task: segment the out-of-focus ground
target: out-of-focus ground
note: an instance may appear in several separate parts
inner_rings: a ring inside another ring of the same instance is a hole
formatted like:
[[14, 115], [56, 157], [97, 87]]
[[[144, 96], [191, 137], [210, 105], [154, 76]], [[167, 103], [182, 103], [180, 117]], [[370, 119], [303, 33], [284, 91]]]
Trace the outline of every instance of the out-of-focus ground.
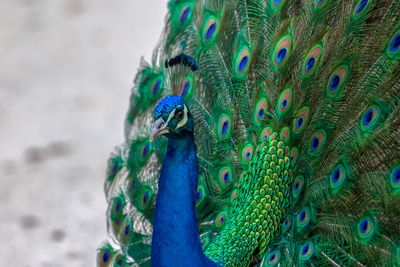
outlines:
[[166, 11], [166, 0], [131, 0], [0, 0], [0, 243], [0, 266], [44, 266], [95, 266], [96, 249], [106, 237], [106, 223], [105, 219], [106, 205], [103, 189], [107, 159], [113, 148], [123, 141], [123, 125], [133, 78], [142, 54], [149, 61], [152, 49], [160, 36]]

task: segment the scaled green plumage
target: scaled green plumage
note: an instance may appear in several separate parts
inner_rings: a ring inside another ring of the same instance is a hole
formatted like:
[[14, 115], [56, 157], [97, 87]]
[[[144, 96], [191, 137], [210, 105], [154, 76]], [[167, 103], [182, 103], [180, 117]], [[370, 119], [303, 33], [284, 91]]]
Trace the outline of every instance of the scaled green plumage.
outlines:
[[[195, 120], [195, 139], [199, 164], [199, 182], [196, 200], [196, 209], [203, 249], [208, 257], [227, 266], [261, 265], [266, 266], [400, 266], [400, 2], [396, 0], [244, 0], [211, 0], [195, 1], [171, 0], [162, 42], [154, 51], [151, 65], [143, 62], [135, 79], [125, 126], [126, 140], [111, 157], [105, 187], [109, 208], [107, 212], [110, 240], [100, 248], [97, 259], [99, 266], [149, 266], [152, 225], [159, 173], [166, 149], [167, 139], [160, 138], [151, 143], [148, 139], [153, 121], [152, 115], [155, 104], [164, 96], [182, 94]], [[166, 69], [165, 61], [183, 53], [195, 59], [200, 68], [196, 71], [181, 65]]]

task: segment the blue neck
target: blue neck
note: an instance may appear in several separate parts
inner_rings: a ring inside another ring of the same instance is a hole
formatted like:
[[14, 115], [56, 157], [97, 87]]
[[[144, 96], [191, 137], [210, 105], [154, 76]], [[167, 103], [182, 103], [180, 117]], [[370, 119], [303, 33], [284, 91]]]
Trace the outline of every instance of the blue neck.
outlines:
[[201, 248], [197, 221], [195, 211], [195, 195], [197, 190], [198, 178], [198, 166], [193, 133], [178, 139], [169, 138], [167, 152], [162, 166], [156, 203], [152, 242], [151, 261], [153, 266], [206, 266], [213, 263], [204, 254]]

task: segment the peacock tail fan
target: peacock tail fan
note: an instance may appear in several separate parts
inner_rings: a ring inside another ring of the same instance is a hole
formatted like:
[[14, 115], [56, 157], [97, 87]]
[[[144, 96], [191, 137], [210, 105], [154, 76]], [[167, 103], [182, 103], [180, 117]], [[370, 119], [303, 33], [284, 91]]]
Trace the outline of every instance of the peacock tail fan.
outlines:
[[106, 196], [109, 204], [107, 214], [110, 239], [98, 250], [98, 266], [150, 265], [152, 226], [159, 173], [166, 150], [167, 139], [163, 136], [150, 143], [149, 137], [153, 120], [153, 110], [158, 101], [168, 95], [182, 95], [195, 121], [195, 139], [199, 164], [199, 182], [195, 200], [202, 247], [208, 257], [225, 266], [309, 266], [391, 266], [400, 264], [400, 4], [397, 0], [248, 0], [244, 1], [222, 0], [171, 0], [168, 4], [169, 11], [161, 41], [154, 51], [151, 64], [143, 61], [135, 78], [125, 125], [126, 141], [111, 155], [105, 185]]

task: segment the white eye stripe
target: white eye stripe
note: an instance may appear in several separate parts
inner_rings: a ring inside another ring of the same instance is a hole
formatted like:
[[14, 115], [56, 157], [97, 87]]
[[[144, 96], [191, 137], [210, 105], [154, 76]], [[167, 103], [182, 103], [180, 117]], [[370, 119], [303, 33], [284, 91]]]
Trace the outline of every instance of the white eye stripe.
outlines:
[[184, 117], [178, 124], [176, 128], [177, 129], [181, 127], [186, 124], [187, 120], [188, 120], [187, 115], [187, 108], [185, 104], [184, 106]]
[[[175, 129], [177, 129], [181, 127], [186, 124], [187, 120], [188, 120], [187, 115], [187, 110], [188, 112], [186, 105], [184, 105], [184, 118], [180, 121]], [[175, 113], [176, 109], [174, 109], [169, 115], [169, 116], [166, 122], [165, 121], [165, 125], [168, 125], [170, 120], [175, 116]]]
[[169, 116], [166, 122], [165, 121], [165, 125], [168, 125], [170, 121], [174, 116], [176, 109], [174, 109], [169, 115]]

